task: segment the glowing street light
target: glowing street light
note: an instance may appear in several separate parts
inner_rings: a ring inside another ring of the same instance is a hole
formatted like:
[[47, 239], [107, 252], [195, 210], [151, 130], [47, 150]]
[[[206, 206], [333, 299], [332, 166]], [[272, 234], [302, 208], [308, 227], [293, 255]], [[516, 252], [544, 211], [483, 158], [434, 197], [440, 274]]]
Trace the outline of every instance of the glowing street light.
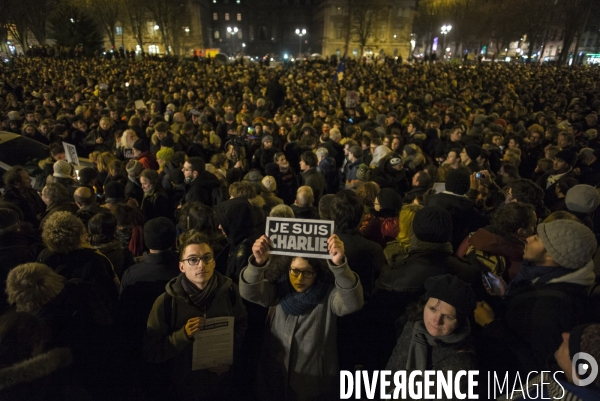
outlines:
[[443, 42], [442, 49], [444, 49], [444, 54], [442, 54], [442, 58], [445, 58], [445, 51], [446, 53], [445, 43], [447, 34], [451, 31], [452, 27], [451, 25], [443, 25], [441, 28], [441, 32], [443, 36]]
[[235, 44], [234, 46], [235, 35], [237, 35], [238, 31], [239, 31], [237, 27], [227, 27], [227, 32], [231, 35], [232, 43], [232, 53], [236, 54], [235, 53]]
[[297, 29], [296, 28], [295, 32], [299, 37], [299, 57], [301, 57], [302, 51], [301, 53], [302, 43], [302, 37], [307, 33], [306, 29], [301, 29], [303, 30]]

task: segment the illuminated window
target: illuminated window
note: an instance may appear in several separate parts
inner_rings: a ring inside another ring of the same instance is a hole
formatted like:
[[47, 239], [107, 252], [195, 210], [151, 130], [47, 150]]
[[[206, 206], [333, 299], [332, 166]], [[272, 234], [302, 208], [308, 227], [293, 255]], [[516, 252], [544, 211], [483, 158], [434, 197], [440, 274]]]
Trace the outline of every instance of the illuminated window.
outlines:
[[229, 21], [230, 17], [229, 19], [229, 13], [225, 13], [225, 20], [228, 21]]
[[117, 26], [116, 29], [116, 35], [118, 36], [122, 36], [123, 34], [123, 28], [121, 26]]
[[237, 21], [242, 21], [242, 15], [241, 13], [237, 13]]
[[213, 13], [213, 20], [217, 21], [218, 19], [218, 13], [214, 12], [216, 13]]

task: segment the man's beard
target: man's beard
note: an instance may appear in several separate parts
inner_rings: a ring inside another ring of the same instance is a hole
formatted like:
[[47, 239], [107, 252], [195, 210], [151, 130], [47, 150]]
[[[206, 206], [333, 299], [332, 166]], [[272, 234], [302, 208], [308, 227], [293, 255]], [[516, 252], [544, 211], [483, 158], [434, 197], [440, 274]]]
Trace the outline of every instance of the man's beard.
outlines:
[[186, 177], [184, 178], [184, 182], [185, 184], [189, 184], [193, 181], [193, 177]]

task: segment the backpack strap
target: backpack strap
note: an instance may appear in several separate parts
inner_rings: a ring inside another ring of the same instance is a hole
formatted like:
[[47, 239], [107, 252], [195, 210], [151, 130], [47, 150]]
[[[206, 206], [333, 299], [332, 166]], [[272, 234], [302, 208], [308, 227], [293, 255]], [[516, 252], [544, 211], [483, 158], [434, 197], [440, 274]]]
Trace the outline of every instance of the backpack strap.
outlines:
[[165, 322], [168, 328], [168, 333], [171, 334], [175, 325], [174, 318], [175, 314], [173, 314], [174, 304], [174, 299], [169, 293], [165, 293], [163, 301], [164, 315]]

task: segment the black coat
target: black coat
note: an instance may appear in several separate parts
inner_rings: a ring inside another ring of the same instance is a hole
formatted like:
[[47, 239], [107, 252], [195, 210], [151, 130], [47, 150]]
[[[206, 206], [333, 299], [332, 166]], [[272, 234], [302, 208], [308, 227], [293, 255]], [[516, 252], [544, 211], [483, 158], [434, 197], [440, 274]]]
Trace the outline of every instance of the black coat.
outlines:
[[327, 188], [327, 184], [323, 175], [318, 172], [316, 168], [310, 168], [305, 171], [302, 174], [303, 185], [308, 186], [313, 190], [314, 200], [313, 204], [318, 205], [321, 198], [324, 195]]
[[212, 192], [221, 185], [219, 179], [213, 174], [204, 170], [203, 172], [198, 173], [197, 177], [186, 187], [186, 193], [184, 199], [184, 203], [193, 202], [200, 202], [205, 205], [209, 206], [213, 206], [213, 201]]
[[157, 190], [155, 189], [152, 194], [144, 196], [140, 208], [144, 216], [146, 221], [160, 217], [164, 217], [174, 220], [174, 212], [170, 201], [165, 190]]
[[23, 212], [25, 221], [32, 224], [35, 228], [39, 226], [39, 222], [36, 216], [43, 213], [46, 209], [46, 206], [36, 191], [32, 189], [28, 189], [21, 193], [16, 187], [6, 187], [3, 197], [3, 200], [15, 204]]
[[451, 214], [452, 218], [453, 228], [451, 242], [454, 251], [456, 251], [462, 242], [471, 232], [475, 232], [477, 229], [485, 227], [488, 223], [487, 218], [478, 211], [475, 206], [475, 202], [465, 197], [444, 193], [440, 193], [429, 196], [426, 200], [424, 206], [436, 206], [446, 210]]

